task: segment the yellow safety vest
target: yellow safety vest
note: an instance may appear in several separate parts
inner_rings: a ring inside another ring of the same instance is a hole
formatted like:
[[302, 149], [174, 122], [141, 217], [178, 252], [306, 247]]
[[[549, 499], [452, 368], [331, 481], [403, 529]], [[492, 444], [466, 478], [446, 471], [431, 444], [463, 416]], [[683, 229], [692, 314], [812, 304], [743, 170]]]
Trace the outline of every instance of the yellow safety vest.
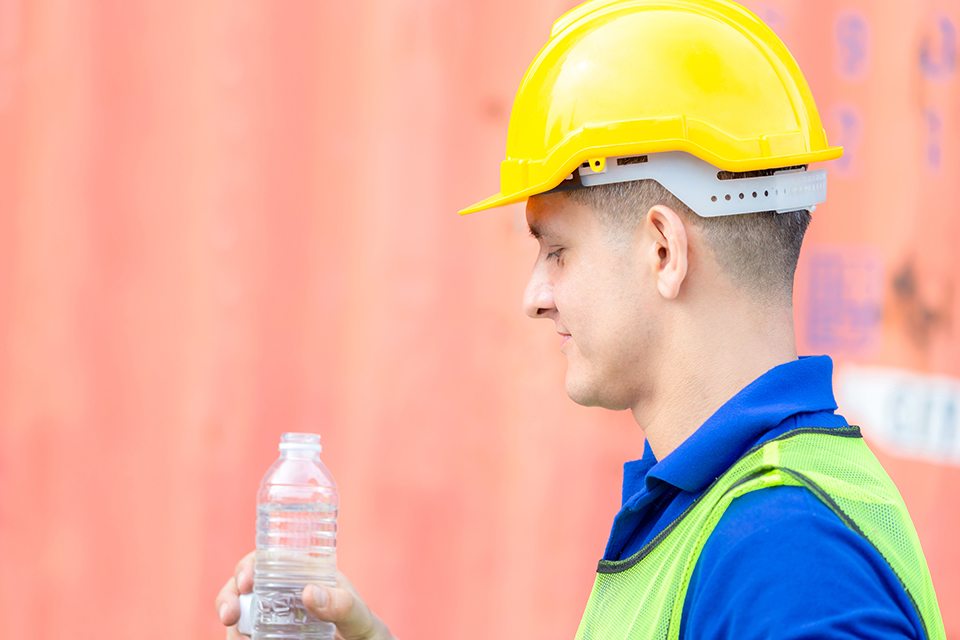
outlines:
[[888, 562], [912, 600], [929, 640], [945, 640], [945, 632], [929, 572], [916, 533], [899, 492], [864, 442], [857, 427], [837, 429], [803, 428], [791, 432], [747, 451], [727, 472], [716, 480], [684, 513], [633, 556], [619, 561], [600, 561], [595, 583], [577, 634], [577, 640], [601, 640], [678, 639], [682, 612], [689, 582], [704, 545], [731, 501], [751, 491], [774, 486], [804, 486], [839, 516], [845, 524], [869, 541]]

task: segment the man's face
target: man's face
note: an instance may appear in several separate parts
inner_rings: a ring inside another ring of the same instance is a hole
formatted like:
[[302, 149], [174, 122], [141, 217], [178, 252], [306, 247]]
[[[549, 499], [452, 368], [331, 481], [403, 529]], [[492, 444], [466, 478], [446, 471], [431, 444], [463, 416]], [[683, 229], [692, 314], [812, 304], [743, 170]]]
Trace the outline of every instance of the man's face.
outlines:
[[615, 231], [604, 227], [590, 208], [576, 203], [561, 194], [549, 194], [529, 198], [527, 206], [527, 220], [532, 233], [539, 243], [539, 254], [524, 295], [524, 311], [532, 318], [552, 318], [561, 337], [561, 352], [567, 356], [566, 392], [578, 404], [618, 410], [634, 407], [650, 390], [651, 366], [657, 339], [655, 305], [657, 300], [655, 280], [645, 267], [642, 235]]

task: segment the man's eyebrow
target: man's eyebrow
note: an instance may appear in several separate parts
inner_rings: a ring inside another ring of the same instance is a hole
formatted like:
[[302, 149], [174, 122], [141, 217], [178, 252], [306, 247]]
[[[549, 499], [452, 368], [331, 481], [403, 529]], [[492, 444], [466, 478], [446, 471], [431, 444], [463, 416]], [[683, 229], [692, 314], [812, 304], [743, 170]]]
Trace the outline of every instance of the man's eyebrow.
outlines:
[[529, 231], [530, 235], [534, 238], [538, 240], [542, 238], [544, 233], [542, 227], [535, 221], [531, 221], [533, 222], [528, 223]]

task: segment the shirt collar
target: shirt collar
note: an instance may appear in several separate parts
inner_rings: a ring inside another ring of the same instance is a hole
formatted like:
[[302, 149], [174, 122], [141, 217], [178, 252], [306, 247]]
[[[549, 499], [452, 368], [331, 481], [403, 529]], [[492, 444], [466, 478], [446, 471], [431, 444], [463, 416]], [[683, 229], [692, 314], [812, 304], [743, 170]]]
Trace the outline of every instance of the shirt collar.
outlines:
[[621, 503], [624, 507], [630, 499], [639, 491], [644, 487], [645, 478], [651, 469], [657, 464], [657, 460], [650, 446], [648, 441], [645, 441], [643, 455], [641, 459], [625, 462], [624, 467], [622, 493], [622, 501]]
[[694, 492], [704, 489], [726, 470], [767, 432], [776, 427], [789, 417], [802, 412], [833, 411], [837, 409], [832, 387], [832, 361], [827, 355], [801, 358], [778, 366], [768, 371], [738, 393], [713, 414], [697, 431], [658, 463], [646, 444], [643, 459], [635, 462], [644, 467], [646, 486], [648, 490], [660, 482], [667, 482], [685, 491]]

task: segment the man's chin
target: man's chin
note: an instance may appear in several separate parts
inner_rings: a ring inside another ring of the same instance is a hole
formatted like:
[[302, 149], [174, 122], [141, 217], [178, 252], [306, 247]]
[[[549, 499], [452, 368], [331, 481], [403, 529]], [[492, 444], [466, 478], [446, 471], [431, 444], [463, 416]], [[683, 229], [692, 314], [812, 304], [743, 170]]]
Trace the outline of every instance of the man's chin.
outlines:
[[602, 385], [594, 384], [588, 384], [584, 381], [572, 378], [569, 369], [565, 381], [565, 390], [570, 399], [581, 406], [596, 407], [617, 411], [629, 408], [629, 404], [619, 400], [609, 393], [609, 389], [602, 388]]

